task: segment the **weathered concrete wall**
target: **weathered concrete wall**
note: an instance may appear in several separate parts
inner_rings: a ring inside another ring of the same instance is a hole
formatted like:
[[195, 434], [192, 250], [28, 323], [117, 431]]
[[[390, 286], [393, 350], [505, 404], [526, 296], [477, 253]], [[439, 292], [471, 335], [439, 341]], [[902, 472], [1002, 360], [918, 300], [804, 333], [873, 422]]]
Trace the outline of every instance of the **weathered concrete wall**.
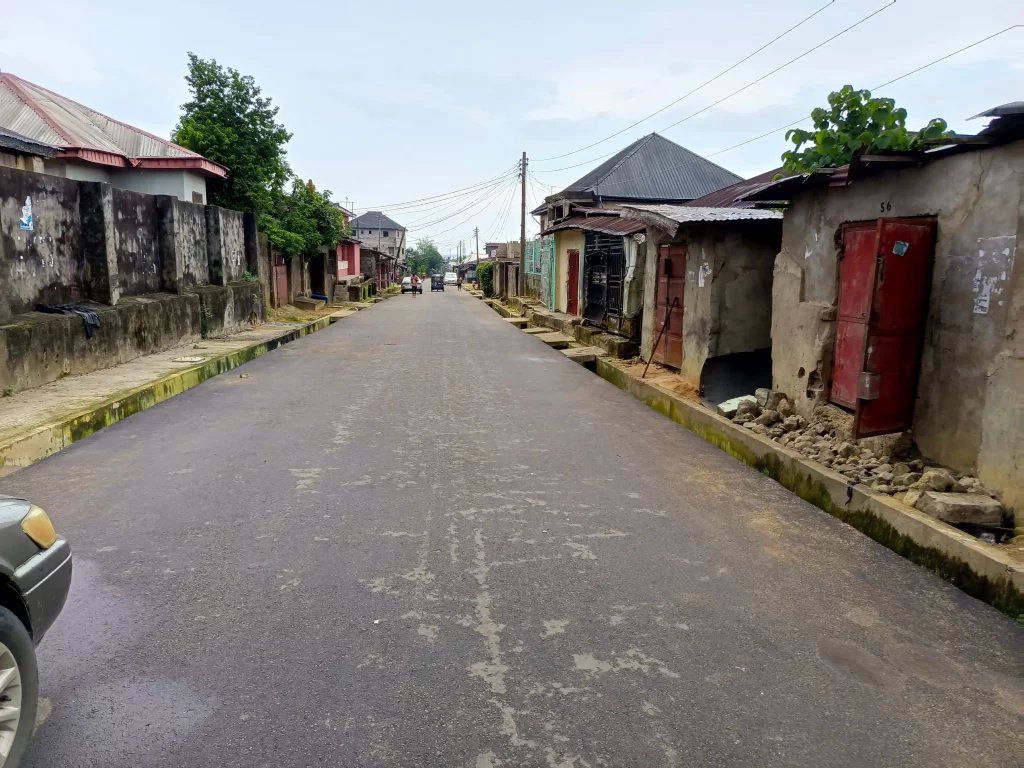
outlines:
[[194, 288], [189, 291], [200, 298], [201, 332], [204, 339], [229, 335], [262, 323], [264, 317], [262, 284], [258, 282], [239, 282], [224, 287], [214, 286], [203, 286]]
[[123, 189], [113, 188], [112, 193], [114, 216], [114, 242], [117, 264], [118, 284], [121, 296], [128, 296], [159, 292], [162, 286], [161, 266], [157, 246], [157, 213], [154, 196]]
[[180, 265], [181, 278], [185, 286], [196, 286], [209, 284], [209, 271], [206, 248], [206, 227], [205, 206], [183, 201], [177, 199], [174, 203], [176, 223], [175, 240], [177, 248], [177, 258]]
[[[30, 310], [38, 303], [67, 303], [81, 300], [85, 294], [85, 266], [82, 256], [79, 187], [75, 182], [52, 176], [0, 167], [0, 323], [13, 315]], [[22, 229], [20, 223], [27, 198], [32, 200], [33, 230]]]
[[639, 340], [643, 321], [644, 295], [644, 287], [646, 271], [646, 236], [641, 243], [634, 236], [624, 238], [625, 254], [625, 269], [623, 295], [623, 319], [619, 328], [622, 334], [635, 341]]
[[207, 254], [209, 269], [209, 284], [222, 286], [241, 280], [246, 266], [244, 214], [217, 206], [207, 205], [206, 210], [206, 224]]
[[68, 375], [77, 375], [121, 364], [140, 356], [196, 341], [200, 338], [199, 297], [186, 295], [154, 294], [149, 296], [122, 298], [116, 306], [89, 304], [99, 313], [100, 325], [91, 340], [86, 338], [81, 318], [73, 315], [54, 315], [32, 312], [19, 315], [0, 327], [0, 387], [10, 385], [23, 389], [40, 386]]
[[650, 360], [653, 353], [653, 348], [663, 320], [656, 318], [656, 302], [658, 253], [660, 246], [672, 242], [672, 236], [657, 227], [648, 226], [646, 232], [644, 262], [643, 291], [643, 306], [641, 334], [641, 356], [645, 360]]
[[[887, 217], [936, 216], [938, 224], [933, 273], [913, 432], [924, 455], [962, 471], [975, 469], [982, 446], [985, 400], [1007, 402], [1003, 387], [1013, 375], [997, 374], [1000, 392], [993, 392], [992, 366], [1002, 350], [1007, 333], [1008, 309], [1018, 298], [1009, 291], [1012, 281], [1020, 222], [1021, 191], [1024, 186], [1024, 141], [997, 148], [947, 157], [920, 167], [888, 172], [875, 177], [857, 179], [848, 187], [810, 190], [800, 195], [785, 215], [781, 250], [774, 265], [772, 346], [774, 385], [794, 396], [794, 407], [806, 417], [827, 395], [835, 332], [835, 309], [838, 296], [838, 263], [835, 236], [842, 223], [877, 219], [881, 205]], [[1016, 446], [1024, 434], [1018, 422], [1012, 440]]]

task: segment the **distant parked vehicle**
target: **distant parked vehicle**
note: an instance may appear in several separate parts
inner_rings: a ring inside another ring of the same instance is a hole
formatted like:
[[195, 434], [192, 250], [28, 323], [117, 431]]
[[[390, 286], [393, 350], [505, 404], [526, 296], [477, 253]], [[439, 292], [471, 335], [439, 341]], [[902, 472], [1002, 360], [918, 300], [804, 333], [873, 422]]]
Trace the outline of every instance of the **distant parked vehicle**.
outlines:
[[408, 292], [415, 293], [422, 293], [422, 284], [418, 282], [414, 283], [411, 276], [405, 276], [402, 281], [401, 292], [404, 294]]
[[437, 290], [444, 291], [445, 287], [445, 282], [442, 275], [436, 274], [431, 276], [431, 291], [435, 291]]
[[26, 500], [0, 495], [0, 667], [0, 768], [11, 768], [19, 764], [34, 731], [39, 694], [37, 664], [34, 650], [62, 610], [70, 587], [72, 571], [71, 549], [66, 540], [56, 534], [49, 518], [43, 510]]
[[444, 283], [447, 285], [456, 285], [458, 281], [458, 275], [454, 272], [447, 272], [444, 276]]

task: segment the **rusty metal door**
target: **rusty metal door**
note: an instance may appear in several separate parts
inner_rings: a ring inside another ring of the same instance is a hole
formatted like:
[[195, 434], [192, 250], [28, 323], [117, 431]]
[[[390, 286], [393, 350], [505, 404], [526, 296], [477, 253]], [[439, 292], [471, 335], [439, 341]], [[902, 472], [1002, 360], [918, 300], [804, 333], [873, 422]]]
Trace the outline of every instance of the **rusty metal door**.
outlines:
[[657, 345], [653, 353], [654, 360], [677, 369], [681, 367], [683, 356], [683, 339], [684, 295], [686, 272], [686, 246], [674, 246], [664, 245], [659, 248], [655, 319], [654, 332]]
[[831, 400], [855, 408], [854, 437], [859, 438], [908, 430], [912, 424], [932, 268], [935, 222], [929, 219], [880, 219], [872, 225], [854, 225], [844, 231], [845, 250], [840, 271], [840, 292], [836, 355]]
[[578, 249], [567, 250], [568, 258], [567, 295], [567, 312], [572, 315], [578, 315], [579, 283], [579, 269], [580, 253]]
[[275, 289], [274, 294], [275, 306], [280, 307], [288, 303], [289, 299], [289, 273], [288, 266], [282, 254], [274, 254], [273, 259], [273, 278]]

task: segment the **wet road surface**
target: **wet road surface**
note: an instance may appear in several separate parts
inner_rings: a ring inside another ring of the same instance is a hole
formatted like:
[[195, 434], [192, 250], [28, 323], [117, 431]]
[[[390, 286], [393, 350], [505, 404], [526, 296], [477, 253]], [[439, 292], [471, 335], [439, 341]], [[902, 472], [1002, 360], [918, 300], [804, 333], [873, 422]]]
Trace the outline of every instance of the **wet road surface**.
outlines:
[[43, 719], [25, 764], [34, 768], [377, 766], [988, 766], [1016, 764], [1021, 714], [1021, 631], [1012, 621], [834, 520], [508, 324], [473, 297], [450, 291], [394, 298], [131, 418], [0, 482], [0, 492], [24, 494], [46, 508], [75, 548], [76, 576], [67, 608], [39, 649]]

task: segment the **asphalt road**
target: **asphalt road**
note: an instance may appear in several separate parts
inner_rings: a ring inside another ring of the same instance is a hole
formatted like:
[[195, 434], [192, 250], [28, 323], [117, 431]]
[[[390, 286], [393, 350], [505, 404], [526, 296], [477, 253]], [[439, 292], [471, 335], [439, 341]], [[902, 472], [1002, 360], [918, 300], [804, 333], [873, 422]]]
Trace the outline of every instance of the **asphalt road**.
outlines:
[[500, 319], [477, 299], [451, 290], [392, 299], [131, 418], [0, 482], [0, 492], [26, 495], [47, 509], [77, 552], [73, 596], [39, 652], [44, 719], [25, 764], [34, 768], [123, 767], [461, 766], [1003, 766], [1020, 765], [1022, 631], [1012, 621], [824, 514]]

